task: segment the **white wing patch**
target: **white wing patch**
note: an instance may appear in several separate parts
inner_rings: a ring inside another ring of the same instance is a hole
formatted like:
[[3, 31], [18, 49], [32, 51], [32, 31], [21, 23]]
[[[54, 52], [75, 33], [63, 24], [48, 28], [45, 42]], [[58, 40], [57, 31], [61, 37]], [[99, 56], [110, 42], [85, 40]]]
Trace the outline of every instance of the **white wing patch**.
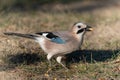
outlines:
[[49, 33], [44, 33], [41, 35], [46, 37], [48, 34]]

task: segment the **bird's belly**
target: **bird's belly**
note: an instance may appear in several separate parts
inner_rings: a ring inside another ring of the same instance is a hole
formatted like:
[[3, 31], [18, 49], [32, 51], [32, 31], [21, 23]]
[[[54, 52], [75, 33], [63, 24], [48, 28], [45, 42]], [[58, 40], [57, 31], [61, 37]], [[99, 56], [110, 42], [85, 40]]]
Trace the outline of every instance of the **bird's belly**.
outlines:
[[57, 54], [62, 55], [68, 54], [79, 49], [79, 46], [78, 45], [74, 45], [64, 44], [58, 44], [60, 45], [56, 45], [53, 50], [53, 53]]
[[57, 44], [53, 42], [51, 42], [43, 38], [41, 38], [37, 39], [37, 40], [41, 47], [44, 51], [44, 53], [45, 51], [48, 55], [49, 53], [55, 55], [59, 54], [60, 55], [64, 55], [72, 52], [76, 50], [78, 50], [79, 47], [77, 43], [76, 45], [75, 41], [74, 44], [69, 43], [63, 44]]

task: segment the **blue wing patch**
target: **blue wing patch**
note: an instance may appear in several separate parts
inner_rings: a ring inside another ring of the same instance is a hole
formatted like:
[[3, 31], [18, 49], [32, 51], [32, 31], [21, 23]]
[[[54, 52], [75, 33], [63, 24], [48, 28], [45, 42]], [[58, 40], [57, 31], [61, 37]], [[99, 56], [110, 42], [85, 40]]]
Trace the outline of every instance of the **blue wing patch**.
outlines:
[[[45, 36], [45, 37], [49, 39], [53, 42], [60, 44], [64, 44], [65, 42], [66, 41], [60, 38], [60, 37], [55, 35], [51, 32], [39, 32], [41, 33], [36, 33], [36, 34]], [[44, 35], [45, 34], [47, 35]]]
[[59, 44], [64, 44], [66, 42], [59, 37], [54, 37], [56, 38], [52, 38], [51, 41]]

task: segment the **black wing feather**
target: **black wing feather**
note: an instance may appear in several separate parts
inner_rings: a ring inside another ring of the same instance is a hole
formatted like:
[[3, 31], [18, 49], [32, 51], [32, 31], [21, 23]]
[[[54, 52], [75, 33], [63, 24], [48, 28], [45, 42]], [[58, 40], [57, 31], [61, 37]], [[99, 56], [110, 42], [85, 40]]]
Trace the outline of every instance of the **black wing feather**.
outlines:
[[35, 34], [42, 35], [46, 33], [49, 33], [45, 36], [50, 39], [58, 37], [58, 36], [55, 35], [51, 32], [40, 32]]

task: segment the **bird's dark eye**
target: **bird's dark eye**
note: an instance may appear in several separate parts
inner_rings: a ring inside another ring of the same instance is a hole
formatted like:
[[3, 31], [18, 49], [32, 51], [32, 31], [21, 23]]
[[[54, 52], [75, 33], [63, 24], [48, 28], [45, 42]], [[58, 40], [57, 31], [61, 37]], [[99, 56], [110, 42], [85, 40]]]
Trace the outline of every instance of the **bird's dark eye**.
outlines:
[[78, 28], [81, 28], [81, 26], [78, 26]]

